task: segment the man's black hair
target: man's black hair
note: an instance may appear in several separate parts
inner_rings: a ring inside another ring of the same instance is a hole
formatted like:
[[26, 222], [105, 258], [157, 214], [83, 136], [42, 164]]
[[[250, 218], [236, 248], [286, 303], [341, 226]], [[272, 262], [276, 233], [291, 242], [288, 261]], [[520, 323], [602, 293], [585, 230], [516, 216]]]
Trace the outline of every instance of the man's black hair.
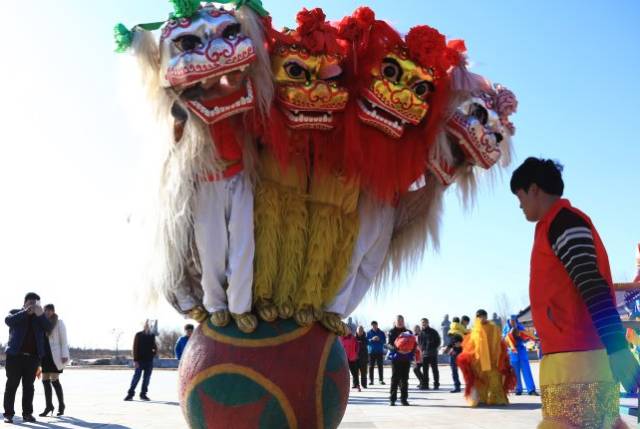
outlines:
[[549, 194], [558, 196], [562, 196], [564, 188], [564, 183], [562, 177], [563, 166], [559, 163], [555, 161], [547, 159], [541, 159], [533, 157], [529, 157], [517, 168], [513, 172], [510, 182], [511, 193], [516, 194], [519, 189], [528, 192], [531, 185], [535, 183], [540, 189]]
[[463, 315], [461, 319], [462, 322], [470, 322], [470, 320], [469, 316]]
[[488, 313], [483, 309], [478, 309], [476, 313], [476, 317], [480, 317], [485, 316], [483, 317], [488, 317]]
[[422, 318], [421, 321], [427, 321], [425, 322], [429, 323], [429, 320], [426, 318]]
[[371, 325], [375, 324], [378, 325], [378, 322], [374, 320], [374, 321], [371, 322]]
[[37, 294], [33, 292], [30, 292], [26, 294], [24, 298], [24, 302], [28, 301], [29, 300], [40, 300], [40, 296]]
[[192, 324], [187, 324], [184, 326], [184, 330], [194, 330], [194, 325]]
[[44, 310], [50, 310], [55, 312], [55, 308], [54, 304], [50, 304], [52, 303], [48, 304], [44, 306]]
[[452, 320], [453, 323], [460, 323], [460, 318], [456, 316], [457, 317], [453, 317]]

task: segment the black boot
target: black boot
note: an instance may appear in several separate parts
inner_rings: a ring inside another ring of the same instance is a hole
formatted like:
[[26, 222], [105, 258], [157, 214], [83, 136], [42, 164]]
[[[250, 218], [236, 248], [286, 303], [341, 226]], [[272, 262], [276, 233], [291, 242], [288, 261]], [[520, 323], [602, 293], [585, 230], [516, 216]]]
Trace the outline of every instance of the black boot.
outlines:
[[63, 390], [59, 380], [56, 380], [51, 383], [55, 391], [58, 401], [58, 409], [57, 416], [61, 416], [64, 415], [65, 407]]
[[45, 396], [46, 406], [45, 410], [38, 416], [44, 417], [48, 415], [54, 411], [54, 407], [52, 401], [52, 389], [50, 380], [42, 380]]

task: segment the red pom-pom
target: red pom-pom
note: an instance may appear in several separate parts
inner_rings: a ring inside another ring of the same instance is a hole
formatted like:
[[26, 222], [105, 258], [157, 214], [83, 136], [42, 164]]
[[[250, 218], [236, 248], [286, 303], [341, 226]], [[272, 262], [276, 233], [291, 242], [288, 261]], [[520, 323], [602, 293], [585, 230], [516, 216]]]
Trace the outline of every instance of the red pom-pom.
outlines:
[[315, 31], [321, 31], [324, 24], [325, 24], [326, 16], [321, 8], [315, 8], [311, 10], [304, 8], [300, 11], [299, 11], [296, 17], [296, 22], [298, 23], [298, 27], [297, 31], [301, 34], [308, 34]]
[[444, 59], [444, 64], [445, 68], [461, 66], [465, 64], [466, 60], [465, 55], [466, 51], [466, 47], [464, 41], [460, 39], [455, 39], [448, 42], [445, 50]]
[[312, 53], [343, 54], [343, 48], [337, 43], [337, 29], [333, 28], [326, 20], [326, 16], [321, 8], [315, 8], [311, 10], [304, 8], [297, 14], [296, 18], [298, 25], [296, 32], [301, 44]]
[[445, 36], [435, 29], [426, 25], [422, 25], [411, 28], [406, 38], [406, 42], [410, 56], [418, 62], [424, 67], [432, 67], [446, 70], [448, 68], [444, 56], [446, 48]]
[[373, 10], [368, 7], [362, 6], [355, 10], [352, 16], [357, 20], [361, 27], [366, 28], [372, 25], [375, 20], [375, 14]]

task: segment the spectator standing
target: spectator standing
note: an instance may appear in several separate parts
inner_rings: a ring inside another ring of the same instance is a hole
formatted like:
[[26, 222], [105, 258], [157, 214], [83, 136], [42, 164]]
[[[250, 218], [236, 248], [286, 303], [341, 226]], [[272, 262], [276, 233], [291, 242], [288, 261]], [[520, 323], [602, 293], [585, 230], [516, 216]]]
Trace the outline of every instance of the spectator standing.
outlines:
[[352, 317], [348, 317], [346, 324], [349, 328], [351, 333], [354, 335], [355, 335], [357, 327], [357, 326], [353, 321]]
[[57, 416], [64, 415], [65, 407], [64, 396], [62, 386], [60, 382], [59, 377], [70, 358], [66, 327], [63, 321], [56, 315], [54, 304], [47, 304], [44, 308], [44, 312], [51, 325], [51, 329], [47, 333], [45, 340], [45, 354], [42, 361], [42, 381], [45, 395], [46, 407], [44, 411], [39, 415], [43, 417], [54, 411], [52, 396], [52, 387], [55, 392], [58, 403], [58, 409]]
[[446, 346], [448, 345], [448, 333], [450, 329], [451, 323], [449, 319], [449, 314], [445, 314], [444, 318], [441, 324], [441, 329], [443, 345]]
[[135, 394], [135, 390], [142, 375], [142, 385], [140, 393], [140, 399], [147, 401], [151, 399], [147, 396], [149, 383], [153, 368], [153, 360], [156, 355], [158, 350], [155, 338], [155, 332], [152, 331], [149, 320], [145, 320], [143, 331], [136, 333], [133, 346], [133, 354], [135, 370], [128, 393], [124, 400], [128, 401], [132, 400]]
[[348, 360], [349, 368], [352, 378], [352, 388], [356, 388], [361, 391], [359, 380], [358, 371], [359, 360], [358, 359], [358, 342], [355, 337], [350, 330], [348, 334], [340, 338]]
[[451, 393], [457, 393], [461, 392], [461, 386], [456, 359], [463, 349], [462, 344], [464, 337], [468, 332], [468, 331], [460, 321], [460, 318], [454, 317], [451, 324], [450, 329], [448, 333], [449, 343], [445, 349], [445, 354], [450, 355], [450, 366], [454, 383], [454, 389], [449, 392]]
[[438, 350], [439, 350], [441, 343], [441, 338], [437, 331], [429, 326], [429, 322], [427, 318], [421, 318], [421, 328], [419, 336], [419, 345], [422, 353], [423, 383], [422, 389], [429, 390], [429, 368], [431, 368], [434, 382], [433, 385], [434, 390], [439, 390]]
[[364, 330], [363, 326], [359, 325], [357, 329], [356, 334], [356, 339], [358, 343], [358, 369], [360, 380], [360, 384], [362, 388], [367, 388], [367, 365], [369, 357], [368, 354], [367, 340], [367, 336]]
[[380, 330], [376, 321], [372, 321], [371, 324], [372, 329], [367, 332], [369, 360], [369, 384], [374, 385], [374, 366], [377, 365], [379, 382], [381, 385], [385, 385], [383, 374], [384, 346], [386, 342], [386, 336], [384, 332]]
[[184, 327], [184, 335], [178, 338], [177, 342], [176, 342], [174, 350], [176, 359], [180, 360], [188, 341], [190, 338], [194, 330], [194, 326], [191, 324], [186, 324]]
[[461, 323], [464, 329], [467, 330], [468, 333], [470, 329], [469, 328], [470, 320], [469, 316], [465, 315], [464, 314], [461, 318]]
[[388, 337], [389, 339], [390, 357], [392, 364], [392, 373], [390, 395], [390, 405], [394, 406], [397, 399], [397, 391], [400, 387], [401, 402], [403, 406], [409, 406], [408, 397], [408, 381], [411, 362], [415, 359], [416, 341], [415, 336], [405, 326], [403, 316], [398, 315], [394, 323], [394, 327], [389, 333]]
[[14, 407], [17, 388], [22, 382], [22, 414], [24, 422], [35, 422], [33, 415], [34, 382], [36, 377], [37, 370], [45, 353], [45, 333], [52, 328], [40, 304], [40, 298], [35, 292], [26, 293], [22, 309], [12, 309], [4, 320], [9, 329], [9, 338], [6, 350], [6, 362], [5, 369], [7, 378], [4, 396], [4, 423], [12, 423], [15, 412]]
[[497, 315], [498, 314], [494, 312], [492, 316], [492, 323], [498, 327], [501, 331], [503, 328], [503, 322], [502, 318]]
[[[415, 362], [414, 366], [413, 371], [417, 378], [419, 382], [418, 387], [419, 389], [423, 390], [424, 382], [422, 358], [422, 354], [420, 348], [417, 346], [415, 354]], [[416, 338], [417, 343], [419, 339], [419, 335], [421, 330], [419, 325], [415, 325], [413, 332]]]

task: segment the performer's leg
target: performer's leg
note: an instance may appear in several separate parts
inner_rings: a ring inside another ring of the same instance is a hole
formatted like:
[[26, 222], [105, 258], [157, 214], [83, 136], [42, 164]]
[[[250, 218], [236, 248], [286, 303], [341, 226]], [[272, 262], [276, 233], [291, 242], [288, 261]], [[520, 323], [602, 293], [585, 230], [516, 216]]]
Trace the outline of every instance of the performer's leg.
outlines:
[[228, 284], [227, 293], [229, 309], [232, 313], [239, 314], [248, 313], [251, 309], [252, 299], [251, 295], [253, 276], [254, 238], [253, 207], [253, 195], [251, 185], [241, 172], [230, 181], [231, 200], [228, 224], [229, 238], [228, 265]]
[[521, 362], [517, 353], [509, 352], [511, 366], [513, 367], [516, 377], [517, 382], [515, 392], [518, 395], [522, 393], [522, 373]]
[[194, 216], [195, 241], [200, 258], [202, 268], [203, 306], [211, 313], [227, 310], [227, 300], [224, 285], [226, 281], [226, 265], [228, 246], [228, 238], [225, 211], [227, 196], [226, 179], [212, 182], [200, 182], [196, 197]]
[[520, 364], [520, 369], [522, 373], [527, 390], [528, 393], [532, 393], [536, 391], [535, 383], [532, 375], [529, 361], [526, 350], [519, 351], [520, 360], [519, 358]]
[[389, 206], [380, 206], [377, 212], [372, 212], [376, 215], [371, 219], [367, 230], [361, 229], [365, 227], [363, 218], [366, 216], [371, 216], [372, 210], [367, 213], [361, 213], [360, 218], [361, 219], [360, 234], [369, 234], [376, 239], [369, 247], [364, 255], [360, 264], [347, 306], [344, 313], [346, 315], [351, 314], [362, 300], [370, 288], [384, 261], [390, 244], [393, 228], [395, 209]]

